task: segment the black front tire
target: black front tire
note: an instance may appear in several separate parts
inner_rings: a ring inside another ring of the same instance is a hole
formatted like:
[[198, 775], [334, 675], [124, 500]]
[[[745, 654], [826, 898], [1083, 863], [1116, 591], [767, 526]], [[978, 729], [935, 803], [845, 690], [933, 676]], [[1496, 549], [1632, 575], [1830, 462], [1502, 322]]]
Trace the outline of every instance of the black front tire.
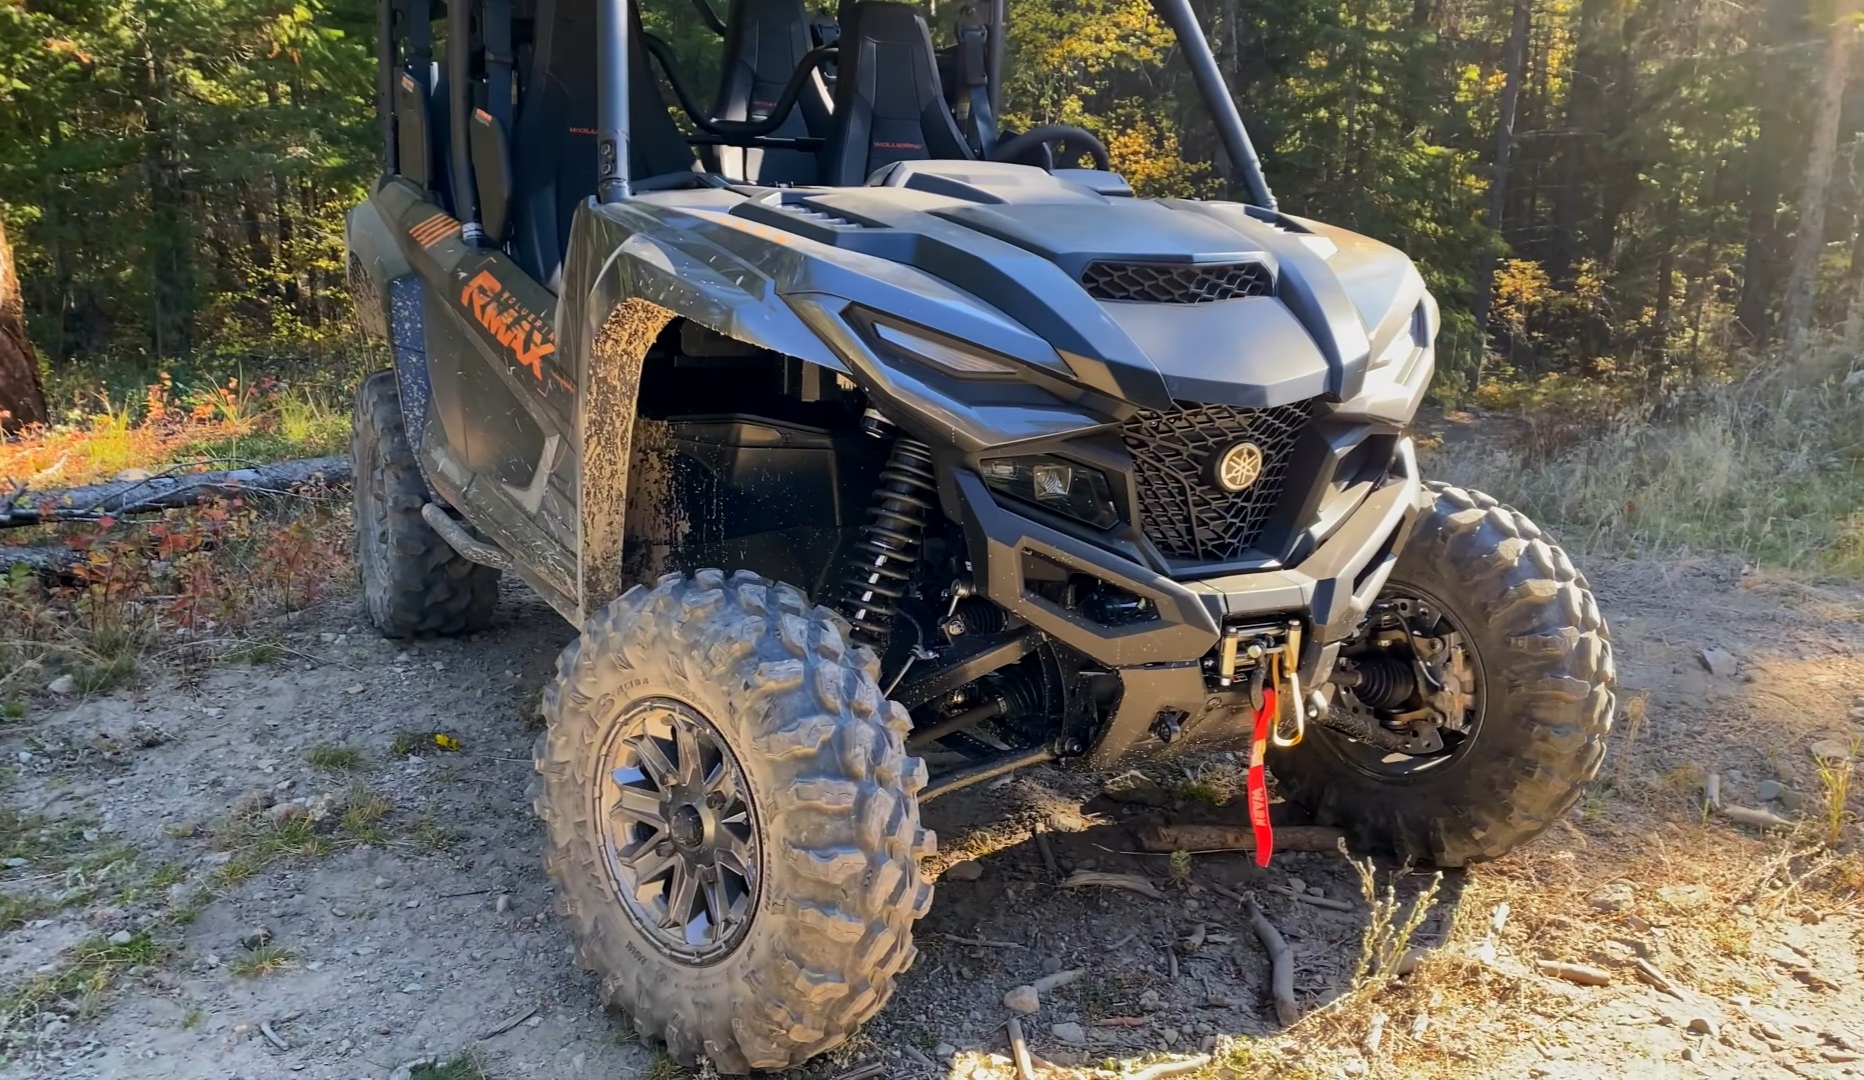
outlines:
[[[557, 678], [545, 691], [546, 733], [538, 740], [535, 808], [548, 827], [547, 868], [558, 884], [558, 912], [571, 924], [583, 966], [598, 974], [607, 1001], [630, 1014], [640, 1035], [664, 1042], [672, 1059], [691, 1068], [707, 1060], [722, 1074], [789, 1068], [840, 1043], [887, 1002], [895, 979], [916, 957], [910, 926], [928, 911], [933, 891], [919, 860], [934, 853], [934, 835], [920, 827], [916, 796], [927, 780], [923, 761], [907, 755], [902, 741], [911, 721], [877, 686], [878, 662], [871, 650], [847, 645], [847, 623], [794, 588], [750, 574], [706, 570], [635, 587], [595, 616], [559, 658]], [[747, 925], [726, 952], [703, 961], [677, 955], [655, 937], [619, 893], [599, 804], [614, 761], [604, 751], [632, 710], [670, 700], [704, 718], [744, 775], [760, 875]]]
[[1353, 845], [1450, 868], [1499, 857], [1535, 837], [1572, 808], [1600, 767], [1614, 712], [1615, 675], [1608, 630], [1585, 580], [1565, 553], [1524, 515], [1479, 492], [1433, 483], [1425, 486], [1429, 498], [1387, 586], [1405, 587], [1435, 598], [1471, 635], [1486, 701], [1470, 744], [1443, 765], [1407, 774], [1369, 765], [1375, 756], [1340, 733], [1310, 724], [1300, 746], [1271, 752], [1270, 765], [1287, 796], [1312, 810], [1318, 822], [1344, 828]]
[[463, 559], [420, 515], [429, 497], [405, 429], [394, 372], [372, 374], [361, 384], [356, 397], [351, 439], [356, 559], [364, 603], [371, 623], [386, 637], [455, 636], [483, 629], [491, 623], [498, 595], [500, 571]]

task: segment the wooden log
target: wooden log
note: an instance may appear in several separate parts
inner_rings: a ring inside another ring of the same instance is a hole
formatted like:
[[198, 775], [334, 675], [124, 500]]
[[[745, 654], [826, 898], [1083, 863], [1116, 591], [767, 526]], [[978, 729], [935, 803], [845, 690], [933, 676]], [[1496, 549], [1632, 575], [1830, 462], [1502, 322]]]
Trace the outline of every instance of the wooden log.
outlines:
[[[1253, 832], [1245, 826], [1154, 823], [1139, 832], [1139, 842], [1145, 851], [1157, 853], [1184, 851], [1195, 853], [1252, 852], [1257, 848]], [[1339, 829], [1317, 826], [1282, 826], [1274, 830], [1274, 847], [1276, 851], [1332, 852], [1344, 839], [1344, 833]]]
[[123, 516], [197, 504], [210, 499], [267, 494], [288, 494], [314, 484], [337, 486], [350, 482], [350, 461], [347, 455], [285, 461], [238, 469], [187, 473], [175, 472], [64, 489], [14, 492], [0, 511], [0, 528], [96, 519], [106, 516]]

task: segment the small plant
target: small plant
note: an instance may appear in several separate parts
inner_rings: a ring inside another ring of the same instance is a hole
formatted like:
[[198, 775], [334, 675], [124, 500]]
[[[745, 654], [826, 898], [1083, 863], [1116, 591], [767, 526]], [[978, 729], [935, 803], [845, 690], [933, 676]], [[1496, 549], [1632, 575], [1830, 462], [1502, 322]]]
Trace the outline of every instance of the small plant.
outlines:
[[343, 833], [357, 842], [380, 846], [386, 841], [380, 827], [381, 823], [393, 809], [393, 803], [387, 796], [374, 792], [359, 784], [353, 785], [350, 790], [341, 826]]
[[1192, 857], [1189, 851], [1180, 850], [1171, 852], [1169, 858], [1169, 875], [1172, 882], [1181, 885], [1186, 884], [1190, 881], [1192, 873]]
[[[1370, 908], [1359, 957], [1350, 984], [1354, 993], [1375, 989], [1391, 979], [1412, 938], [1429, 913], [1442, 882], [1442, 872], [1433, 874], [1430, 884], [1414, 899], [1408, 909], [1402, 909], [1396, 895], [1395, 880], [1409, 871], [1407, 866], [1394, 873], [1382, 891], [1378, 888], [1373, 861], [1348, 858], [1359, 877], [1362, 895]], [[1379, 977], [1376, 983], [1369, 978], [1375, 971]]]
[[1853, 816], [1848, 807], [1854, 770], [1853, 760], [1859, 753], [1859, 744], [1853, 743], [1849, 748], [1849, 756], [1841, 758], [1817, 758], [1817, 771], [1823, 792], [1824, 813], [1822, 823], [1823, 841], [1827, 847], [1836, 848], [1842, 841], [1846, 828]]
[[235, 976], [246, 978], [262, 977], [283, 970], [291, 965], [296, 955], [288, 948], [268, 943], [228, 962], [228, 971]]
[[443, 826], [430, 814], [423, 817], [416, 825], [411, 834], [411, 838], [416, 846], [425, 852], [443, 852], [450, 849], [459, 842], [459, 836]]
[[390, 746], [390, 753], [392, 757], [401, 758], [418, 754], [425, 750], [429, 742], [428, 736], [424, 733], [409, 731], [399, 731], [394, 734]]
[[206, 1014], [199, 1006], [191, 1006], [183, 1016], [181, 1024], [184, 1030], [191, 1030], [199, 1026], [204, 1022]]
[[466, 1050], [443, 1062], [416, 1070], [411, 1074], [419, 1080], [491, 1080], [474, 1051]]
[[149, 884], [153, 888], [164, 889], [185, 879], [186, 872], [184, 867], [176, 863], [164, 863], [156, 869], [151, 876]]
[[642, 1080], [681, 1080], [689, 1074], [670, 1056], [665, 1051], [657, 1049], [642, 1075]]
[[9, 722], [17, 722], [22, 720], [26, 717], [27, 707], [24, 699], [10, 698], [0, 705], [0, 721]]
[[332, 771], [352, 771], [362, 768], [366, 765], [366, 756], [361, 749], [343, 744], [321, 744], [311, 748], [306, 754], [306, 760], [312, 767]]

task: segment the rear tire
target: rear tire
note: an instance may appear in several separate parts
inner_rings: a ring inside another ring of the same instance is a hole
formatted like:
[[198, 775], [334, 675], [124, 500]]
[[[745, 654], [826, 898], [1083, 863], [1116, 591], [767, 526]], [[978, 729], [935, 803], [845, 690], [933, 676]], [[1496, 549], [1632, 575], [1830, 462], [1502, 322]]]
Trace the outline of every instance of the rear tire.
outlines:
[[390, 370], [367, 377], [357, 392], [351, 438], [356, 554], [361, 590], [369, 618], [384, 637], [456, 636], [486, 628], [491, 622], [498, 595], [500, 571], [464, 559], [422, 519], [421, 508], [430, 498], [404, 427], [395, 374]]
[[[557, 677], [544, 694], [547, 731], [538, 741], [536, 810], [548, 826], [547, 867], [558, 886], [558, 909], [578, 938], [580, 962], [599, 975], [605, 999], [630, 1014], [640, 1035], [664, 1042], [671, 1057], [689, 1068], [708, 1060], [722, 1074], [790, 1068], [838, 1044], [886, 1003], [896, 977], [916, 958], [910, 928], [929, 908], [933, 890], [918, 861], [935, 850], [933, 834], [920, 828], [916, 796], [927, 780], [924, 764], [904, 751], [910, 719], [880, 693], [873, 651], [846, 645], [847, 623], [794, 588], [750, 574], [706, 570], [633, 588], [593, 618], [559, 659]], [[681, 871], [667, 865], [692, 855], [702, 889], [724, 877], [720, 902], [677, 893]], [[642, 733], [661, 732], [655, 761]], [[705, 768], [687, 773], [688, 745]], [[735, 845], [717, 840], [727, 827], [739, 831]]]
[[1398, 561], [1389, 582], [1435, 598], [1471, 636], [1486, 702], [1468, 748], [1442, 766], [1404, 775], [1368, 767], [1364, 746], [1337, 732], [1310, 724], [1300, 746], [1271, 752], [1270, 764], [1287, 796], [1312, 810], [1318, 822], [1344, 828], [1355, 846], [1451, 867], [1497, 858], [1538, 835], [1573, 806], [1599, 768], [1614, 714], [1615, 675], [1608, 631], [1586, 581], [1566, 555], [1530, 519], [1484, 494], [1435, 483], [1425, 485], [1430, 499]]

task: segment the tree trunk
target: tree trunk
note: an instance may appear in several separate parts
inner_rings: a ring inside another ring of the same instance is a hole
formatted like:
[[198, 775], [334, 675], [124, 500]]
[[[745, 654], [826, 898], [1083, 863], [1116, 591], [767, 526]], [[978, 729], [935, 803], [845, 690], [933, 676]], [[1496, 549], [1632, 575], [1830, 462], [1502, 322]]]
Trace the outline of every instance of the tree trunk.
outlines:
[[1224, 67], [1234, 91], [1240, 71], [1240, 51], [1241, 29], [1240, 0], [1224, 0], [1224, 22], [1223, 55]]
[[[1515, 120], [1524, 72], [1531, 0], [1514, 0], [1511, 28], [1506, 51], [1504, 85], [1494, 137], [1495, 149], [1488, 209], [1488, 224], [1499, 236], [1503, 231], [1508, 194], [1508, 182], [1515, 139]], [[1487, 331], [1497, 256], [1492, 246], [1481, 257], [1476, 279], [1476, 293], [1473, 312], [1479, 331], [1477, 360], [1471, 371], [1466, 389], [1472, 394], [1479, 388], [1487, 345]]]
[[1781, 162], [1789, 155], [1792, 135], [1796, 128], [1794, 106], [1799, 71], [1778, 54], [1777, 47], [1802, 36], [1803, 6], [1780, 0], [1769, 0], [1764, 7], [1747, 60], [1753, 92], [1757, 100], [1756, 135], [1746, 150], [1747, 218], [1744, 242], [1741, 289], [1735, 312], [1737, 324], [1755, 347], [1764, 346], [1771, 336], [1773, 312], [1779, 289], [1779, 206], [1781, 199]]
[[45, 423], [48, 418], [37, 356], [26, 333], [23, 304], [12, 252], [5, 229], [4, 218], [0, 216], [0, 430], [13, 433], [28, 425]]
[[1612, 27], [1622, 22], [1623, 14], [1610, 0], [1581, 0], [1566, 109], [1564, 142], [1553, 200], [1553, 225], [1547, 271], [1554, 282], [1563, 287], [1571, 284], [1583, 226], [1588, 223], [1595, 190], [1592, 171], [1596, 168], [1612, 62], [1616, 52], [1610, 43], [1621, 36]]
[[1647, 374], [1648, 397], [1654, 403], [1660, 399], [1668, 364], [1668, 343], [1672, 304], [1673, 279], [1675, 270], [1676, 225], [1680, 207], [1679, 198], [1673, 195], [1666, 205], [1662, 215], [1659, 241], [1662, 246], [1656, 274], [1656, 294], [1654, 300]]
[[1786, 300], [1785, 335], [1789, 355], [1799, 356], [1807, 345], [1811, 331], [1820, 259], [1824, 246], [1826, 203], [1836, 156], [1839, 123], [1849, 71], [1847, 63], [1852, 41], [1857, 35], [1856, 15], [1860, 0], [1840, 0], [1827, 55], [1802, 196]]

